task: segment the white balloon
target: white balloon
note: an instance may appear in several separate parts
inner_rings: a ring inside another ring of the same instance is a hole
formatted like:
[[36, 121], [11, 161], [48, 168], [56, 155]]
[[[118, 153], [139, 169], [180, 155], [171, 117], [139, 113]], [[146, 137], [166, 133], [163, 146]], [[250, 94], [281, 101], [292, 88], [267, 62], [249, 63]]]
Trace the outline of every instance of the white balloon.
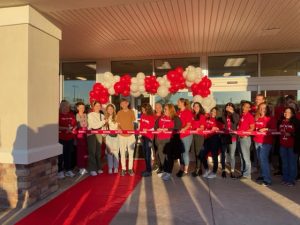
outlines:
[[131, 79], [131, 83], [134, 84], [138, 83], [138, 79], [136, 77], [132, 77]]
[[113, 74], [110, 72], [105, 72], [103, 76], [105, 81], [111, 81], [113, 78]]
[[183, 72], [183, 77], [186, 78], [188, 72], [186, 71]]
[[201, 105], [203, 100], [202, 96], [198, 95], [195, 95], [193, 98], [193, 102], [199, 102]]
[[136, 75], [137, 79], [144, 79], [145, 78], [145, 74], [141, 72], [137, 73], [137, 77]]
[[135, 92], [139, 90], [139, 86], [136, 84], [131, 84], [130, 89], [132, 92]]
[[165, 97], [169, 94], [168, 88], [164, 86], [160, 86], [157, 91], [157, 93], [160, 97], [164, 98]]
[[144, 81], [145, 82], [143, 78], [138, 78], [138, 84], [140, 85], [144, 85]]
[[193, 83], [193, 82], [186, 81], [185, 83], [187, 87], [191, 87]]
[[145, 92], [145, 87], [142, 85], [141, 84], [138, 88], [141, 93]]
[[165, 85], [166, 81], [166, 80], [162, 78], [159, 80], [157, 80], [158, 82], [161, 86]]
[[112, 87], [108, 89], [108, 91], [110, 95], [114, 95], [115, 93], [114, 87]]
[[196, 78], [194, 82], [194, 83], [198, 83], [203, 79], [201, 78]]
[[193, 71], [191, 71], [187, 73], [186, 80], [190, 82], [194, 82], [197, 77], [195, 72]]
[[209, 95], [208, 97], [204, 98], [202, 103], [201, 103], [203, 107], [207, 113], [210, 112], [211, 109], [216, 106], [216, 102], [213, 96], [214, 95]]
[[171, 87], [171, 83], [169, 81], [165, 81], [165, 87], [170, 88]]
[[190, 72], [195, 71], [195, 67], [190, 65], [190, 67], [189, 65], [186, 69], [187, 72]]
[[116, 75], [114, 77], [114, 81], [116, 82], [120, 81], [120, 76]]

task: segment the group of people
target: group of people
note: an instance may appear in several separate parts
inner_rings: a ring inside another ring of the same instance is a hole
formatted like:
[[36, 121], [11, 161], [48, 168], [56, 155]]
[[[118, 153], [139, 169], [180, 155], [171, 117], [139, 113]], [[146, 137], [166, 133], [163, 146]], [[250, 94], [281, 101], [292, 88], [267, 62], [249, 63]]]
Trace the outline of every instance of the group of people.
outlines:
[[[226, 161], [230, 161], [230, 178], [251, 179], [251, 164], [260, 170], [257, 180], [266, 186], [271, 185], [272, 181], [270, 168], [273, 152], [279, 153], [279, 173], [282, 173], [282, 183], [289, 186], [294, 186], [297, 176], [300, 149], [299, 142], [300, 128], [298, 120], [297, 105], [291, 96], [286, 97], [281, 105], [271, 112], [264, 96], [260, 94], [256, 96], [254, 105], [247, 101], [242, 101], [239, 108], [235, 108], [234, 104], [230, 102], [226, 104], [220, 117], [218, 117], [218, 108], [214, 107], [207, 114], [199, 102], [194, 102], [191, 108], [189, 99], [180, 98], [177, 102], [177, 112], [174, 104], [167, 104], [163, 106], [159, 103], [155, 104], [154, 111], [149, 103], [141, 105], [141, 114], [139, 126], [139, 131], [148, 131], [141, 134], [142, 147], [146, 164], [146, 169], [141, 175], [145, 177], [151, 176], [154, 170], [164, 180], [169, 180], [172, 175], [174, 162], [179, 161], [180, 167], [175, 176], [180, 177], [188, 175], [190, 170], [193, 177], [201, 176], [211, 179], [216, 177], [219, 163], [218, 158], [221, 154], [222, 177], [226, 178]], [[87, 116], [84, 112], [84, 107], [83, 103], [78, 103], [76, 117], [67, 110], [66, 103], [62, 103], [60, 109], [60, 143], [64, 146], [63, 154], [59, 158], [59, 177], [74, 176], [69, 165], [68, 156], [74, 137], [72, 132], [73, 128], [80, 129], [134, 130], [133, 124], [136, 119], [133, 110], [129, 109], [129, 103], [125, 98], [120, 101], [121, 110], [117, 113], [114, 105], [108, 104], [104, 110], [104, 115], [100, 114], [101, 106], [99, 102], [93, 102], [92, 110]], [[133, 165], [133, 157], [136, 141], [134, 134], [110, 134], [106, 135], [98, 134], [78, 134], [75, 139], [77, 143], [77, 163], [81, 174], [88, 172], [93, 176], [102, 173], [100, 155], [103, 138], [105, 142], [109, 173], [119, 173], [119, 152], [121, 157], [121, 167], [120, 176], [127, 174], [134, 176]], [[242, 165], [239, 174], [235, 167], [236, 152], [239, 156]], [[195, 166], [190, 169], [190, 154], [191, 150], [195, 157]], [[213, 168], [209, 169], [207, 158], [209, 154], [213, 157]], [[125, 152], [128, 151], [128, 169], [127, 171]], [[271, 131], [279, 131], [280, 135], [271, 135]], [[199, 132], [191, 135], [190, 130]], [[259, 131], [254, 136], [251, 131]], [[254, 157], [251, 157], [251, 152], [255, 152]], [[154, 135], [152, 130], [158, 131]], [[227, 131], [222, 133], [214, 131]], [[154, 163], [152, 159], [154, 155]]]

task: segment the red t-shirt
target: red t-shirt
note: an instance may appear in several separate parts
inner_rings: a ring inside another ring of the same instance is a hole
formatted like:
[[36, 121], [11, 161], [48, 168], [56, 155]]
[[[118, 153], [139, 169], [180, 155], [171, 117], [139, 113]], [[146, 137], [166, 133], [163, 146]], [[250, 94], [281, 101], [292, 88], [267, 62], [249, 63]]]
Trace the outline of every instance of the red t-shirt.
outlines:
[[[160, 117], [158, 123], [158, 128], [165, 128], [170, 129], [174, 128], [174, 121], [169, 117], [164, 115]], [[159, 132], [161, 133], [157, 134], [157, 138], [160, 139], [170, 139], [172, 135], [172, 134], [165, 133], [163, 132]]]
[[[232, 130], [230, 117], [228, 115], [226, 119], [227, 127], [228, 130]], [[232, 142], [236, 142], [237, 138], [236, 135], [232, 135]]]
[[[153, 129], [155, 123], [155, 119], [154, 115], [150, 115], [142, 114], [140, 118], [140, 130], [143, 131], [144, 129], [148, 130]], [[142, 135], [150, 139], [153, 139], [154, 135], [150, 133], [146, 133], [148, 134]]]
[[[287, 148], [291, 148], [294, 147], [294, 138], [293, 134], [295, 131], [295, 129], [292, 123], [289, 123], [291, 122], [287, 120], [283, 120], [279, 127], [279, 131], [281, 132], [280, 139], [280, 145]], [[289, 133], [292, 135], [290, 136], [286, 136], [285, 133]]]
[[[258, 118], [255, 122], [255, 130], [258, 131], [263, 128], [273, 129], [275, 128], [275, 124], [273, 119], [270, 117], [269, 117], [266, 116]], [[258, 135], [254, 136], [253, 140], [258, 143], [269, 144], [273, 144], [273, 139], [272, 135]]]
[[199, 118], [199, 120], [197, 120], [193, 117], [195, 116], [193, 116], [191, 124], [191, 130], [198, 130], [196, 129], [200, 128], [200, 126], [204, 126], [204, 130], [205, 129], [206, 121], [206, 117], [204, 115], [200, 115]]
[[[74, 128], [76, 125], [76, 121], [75, 117], [73, 113], [69, 112], [70, 113], [64, 114], [60, 113], [59, 116], [59, 126], [64, 127], [70, 127]], [[71, 132], [67, 130], [60, 130], [59, 133], [59, 139], [64, 140], [70, 140], [74, 138], [74, 134]]]
[[[205, 130], [212, 130], [213, 127], [218, 127], [216, 128], [222, 129], [222, 125], [218, 120], [217, 122], [216, 118], [210, 117], [206, 119], [206, 123]], [[213, 136], [215, 134], [208, 134], [207, 133], [206, 138]]]
[[242, 114], [242, 115], [239, 122], [237, 131], [248, 131], [250, 129], [250, 125], [254, 125], [255, 123], [254, 117], [249, 112], [245, 114]]
[[[191, 110], [186, 109], [182, 111], [180, 111], [178, 112], [178, 116], [180, 119], [182, 124], [182, 128], [184, 128], [187, 124], [188, 123], [192, 123], [193, 115], [191, 111]], [[182, 134], [181, 132], [180, 137], [183, 138], [188, 136], [191, 134]], [[187, 131], [191, 129], [189, 128], [185, 130], [187, 130]]]

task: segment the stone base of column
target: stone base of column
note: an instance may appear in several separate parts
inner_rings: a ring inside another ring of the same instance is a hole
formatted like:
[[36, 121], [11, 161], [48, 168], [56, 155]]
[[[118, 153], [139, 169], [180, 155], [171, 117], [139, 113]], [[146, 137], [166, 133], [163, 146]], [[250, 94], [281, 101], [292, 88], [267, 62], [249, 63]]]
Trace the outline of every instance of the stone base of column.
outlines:
[[0, 163], [0, 208], [17, 208], [15, 207], [25, 208], [42, 199], [46, 197], [52, 193], [58, 190], [57, 173], [58, 167], [57, 165], [58, 161], [58, 157], [54, 157], [46, 159], [30, 164], [26, 165], [16, 164], [6, 164]]

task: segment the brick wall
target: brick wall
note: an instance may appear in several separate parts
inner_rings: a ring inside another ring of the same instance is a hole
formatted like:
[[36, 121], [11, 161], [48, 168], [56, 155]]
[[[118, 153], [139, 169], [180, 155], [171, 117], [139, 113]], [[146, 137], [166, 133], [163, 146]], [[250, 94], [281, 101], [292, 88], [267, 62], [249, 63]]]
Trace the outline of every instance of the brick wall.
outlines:
[[57, 172], [57, 157], [53, 157], [48, 159], [47, 159], [27, 165], [11, 164], [0, 164], [0, 208], [5, 208], [26, 207], [44, 198], [50, 194], [58, 190], [58, 185], [56, 176]]

